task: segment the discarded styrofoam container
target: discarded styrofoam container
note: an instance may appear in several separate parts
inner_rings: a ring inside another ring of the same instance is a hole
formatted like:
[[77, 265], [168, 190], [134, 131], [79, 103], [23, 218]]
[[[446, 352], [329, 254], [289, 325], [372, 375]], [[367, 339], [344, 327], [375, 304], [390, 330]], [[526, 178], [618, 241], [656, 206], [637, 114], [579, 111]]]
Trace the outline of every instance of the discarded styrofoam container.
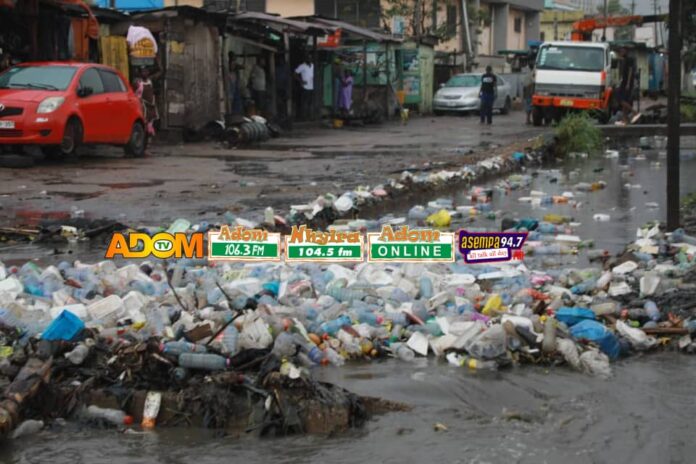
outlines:
[[625, 282], [613, 282], [610, 286], [608, 291], [609, 295], [614, 296], [619, 296], [631, 293], [632, 291], [630, 286]]
[[638, 264], [633, 261], [627, 261], [617, 266], [612, 269], [612, 273], [620, 275], [630, 273], [634, 271], [638, 268]]
[[111, 295], [103, 299], [97, 301], [91, 304], [87, 307], [87, 311], [93, 320], [101, 321], [103, 324], [107, 324], [111, 322], [114, 322], [123, 316], [125, 310], [122, 299], [116, 295]]
[[654, 272], [649, 272], [640, 278], [640, 293], [646, 296], [653, 295], [657, 288], [660, 282], [660, 277]]
[[407, 342], [407, 346], [413, 350], [413, 351], [422, 356], [427, 356], [429, 343], [427, 337], [423, 334], [419, 332], [414, 332], [411, 336]]
[[52, 319], [54, 319], [60, 315], [64, 309], [65, 310], [69, 311], [84, 321], [88, 318], [87, 307], [83, 304], [73, 304], [69, 305], [55, 306], [49, 309], [49, 313]]
[[15, 299], [18, 294], [23, 293], [24, 287], [20, 281], [14, 277], [10, 277], [0, 281], [0, 293], [6, 293], [10, 295], [11, 299]]

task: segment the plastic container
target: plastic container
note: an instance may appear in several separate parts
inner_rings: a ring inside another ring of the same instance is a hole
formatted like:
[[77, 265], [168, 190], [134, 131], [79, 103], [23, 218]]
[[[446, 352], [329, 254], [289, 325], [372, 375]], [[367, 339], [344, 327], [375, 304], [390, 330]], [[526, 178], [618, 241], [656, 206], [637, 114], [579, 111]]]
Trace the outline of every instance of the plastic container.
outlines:
[[173, 356], [178, 356], [183, 353], [206, 353], [207, 349], [205, 345], [191, 343], [183, 340], [181, 341], [171, 341], [160, 345], [160, 350], [165, 354]]
[[87, 311], [92, 319], [100, 322], [106, 326], [114, 323], [123, 316], [125, 309], [121, 298], [116, 295], [112, 295], [92, 303], [87, 307]]
[[83, 363], [86, 358], [89, 354], [90, 350], [88, 346], [83, 343], [79, 343], [74, 349], [64, 355], [71, 363], [75, 365], [79, 365]]
[[659, 310], [656, 304], [651, 300], [646, 300], [644, 304], [644, 308], [646, 312], [648, 318], [649, 318], [653, 321], [657, 322], [661, 319], [661, 315]]
[[490, 360], [483, 360], [475, 358], [475, 357], [459, 355], [455, 353], [449, 353], [446, 358], [450, 364], [462, 367], [467, 367], [472, 370], [481, 371], [496, 371], [498, 368], [497, 362]]
[[545, 354], [552, 354], [556, 349], [556, 324], [555, 319], [548, 317], [544, 323], [544, 337], [542, 343], [542, 352]]
[[56, 340], [73, 341], [78, 337], [85, 327], [81, 319], [69, 311], [65, 310], [44, 330], [41, 338], [45, 340]]
[[229, 367], [229, 359], [219, 355], [204, 353], [183, 353], [179, 355], [179, 366], [190, 369], [213, 371], [224, 370]]
[[82, 416], [87, 419], [96, 420], [101, 420], [117, 426], [126, 425], [130, 425], [134, 419], [121, 410], [109, 408], [102, 408], [94, 405], [90, 405], [83, 411]]
[[238, 352], [238, 348], [239, 332], [233, 323], [230, 323], [225, 329], [222, 334], [222, 339], [223, 353], [232, 356]]
[[319, 329], [319, 333], [333, 335], [340, 329], [344, 326], [348, 325], [349, 326], [351, 325], [351, 321], [349, 317], [345, 315], [342, 315], [335, 319], [321, 324]]

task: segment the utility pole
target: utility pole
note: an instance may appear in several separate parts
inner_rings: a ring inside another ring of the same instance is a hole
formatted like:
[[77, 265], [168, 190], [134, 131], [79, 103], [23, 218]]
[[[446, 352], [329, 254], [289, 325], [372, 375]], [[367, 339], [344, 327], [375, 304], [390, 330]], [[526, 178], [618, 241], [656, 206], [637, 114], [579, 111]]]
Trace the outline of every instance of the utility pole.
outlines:
[[[657, 47], [658, 45], [658, 23], [656, 20], [653, 24], [654, 34], [654, 46]], [[657, 16], [657, 0], [653, 0], [653, 14]]]
[[679, 181], [680, 161], [679, 157], [680, 147], [680, 101], [682, 69], [681, 71], [682, 31], [682, 0], [670, 0], [669, 5], [668, 68], [668, 100], [667, 104], [668, 114], [667, 171], [667, 231], [672, 231], [679, 227], [680, 222], [679, 211]]
[[604, 0], [603, 8], [605, 21], [604, 20], [605, 25], [603, 29], [603, 33], [602, 42], [606, 42], [607, 39], [606, 34], [606, 18], [608, 18], [608, 0]]

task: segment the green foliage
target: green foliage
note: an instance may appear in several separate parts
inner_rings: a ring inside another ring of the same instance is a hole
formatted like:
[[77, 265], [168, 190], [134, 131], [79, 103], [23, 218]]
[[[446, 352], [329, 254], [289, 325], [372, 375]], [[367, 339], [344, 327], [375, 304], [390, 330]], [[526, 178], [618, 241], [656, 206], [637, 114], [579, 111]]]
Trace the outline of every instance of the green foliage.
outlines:
[[684, 103], [680, 104], [680, 110], [681, 114], [682, 122], [696, 122], [696, 105]]
[[696, 209], [696, 192], [693, 192], [688, 194], [682, 198], [681, 203], [682, 208], [686, 209], [687, 210], [691, 210]]
[[583, 152], [591, 154], [601, 149], [602, 145], [602, 134], [588, 114], [582, 112], [568, 115], [562, 119], [555, 131], [557, 142], [557, 152], [563, 155], [572, 152]]

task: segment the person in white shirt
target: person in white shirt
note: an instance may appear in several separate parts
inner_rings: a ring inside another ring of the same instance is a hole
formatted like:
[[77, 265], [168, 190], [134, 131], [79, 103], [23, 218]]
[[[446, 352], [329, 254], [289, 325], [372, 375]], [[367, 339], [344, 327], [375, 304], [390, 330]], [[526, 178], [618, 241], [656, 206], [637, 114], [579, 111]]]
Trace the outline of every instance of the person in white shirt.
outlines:
[[265, 62], [264, 57], [259, 56], [251, 72], [249, 82], [252, 98], [256, 106], [257, 113], [262, 114], [266, 113], [267, 92]]
[[310, 119], [313, 95], [314, 91], [314, 66], [309, 57], [305, 57], [304, 61], [295, 69], [295, 78], [301, 83], [300, 106], [300, 116], [304, 119]]

